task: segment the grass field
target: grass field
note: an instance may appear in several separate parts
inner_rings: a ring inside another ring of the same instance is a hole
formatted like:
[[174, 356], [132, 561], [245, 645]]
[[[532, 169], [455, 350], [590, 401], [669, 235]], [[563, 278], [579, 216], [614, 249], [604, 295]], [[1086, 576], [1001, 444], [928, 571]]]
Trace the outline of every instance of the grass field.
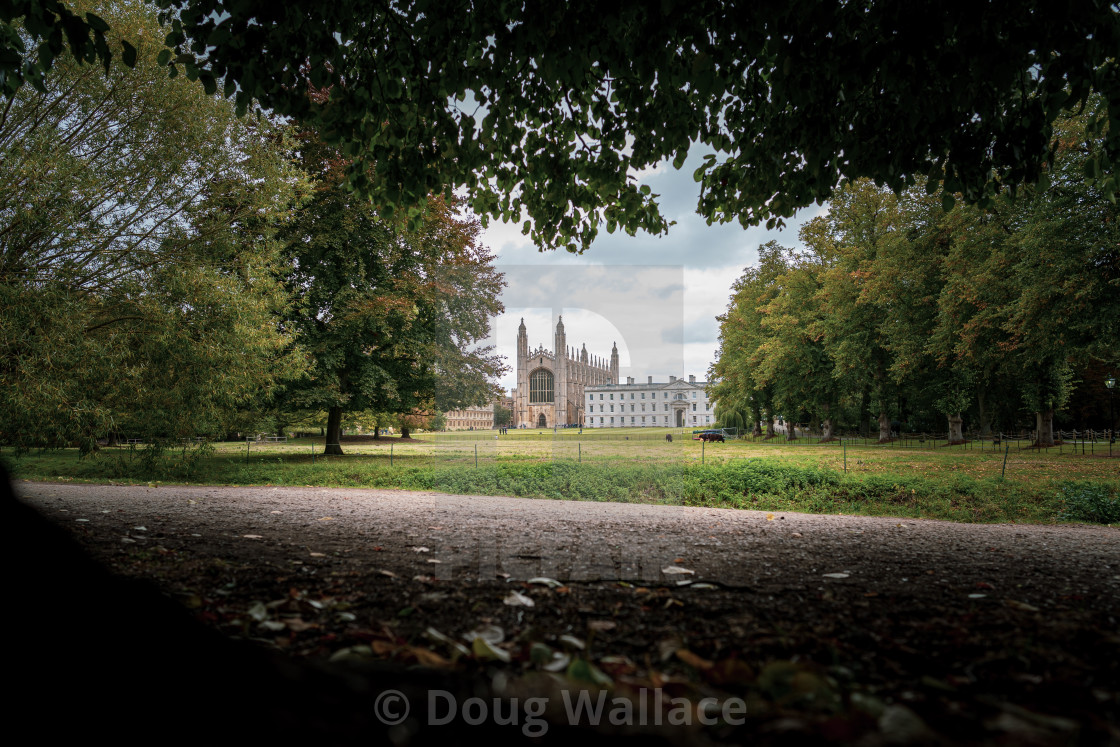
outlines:
[[25, 479], [222, 484], [351, 486], [432, 490], [470, 494], [501, 494], [562, 499], [656, 502], [768, 510], [903, 516], [968, 521], [1012, 521], [1053, 522], [1061, 519], [1120, 522], [1120, 450], [1109, 460], [1105, 443], [1068, 446], [1046, 450], [927, 444], [895, 445], [731, 441], [706, 445], [692, 439], [691, 432], [663, 428], [620, 431], [515, 431], [499, 436], [487, 431], [424, 435], [408, 443], [391, 437], [380, 443], [343, 443], [344, 457], [323, 457], [323, 439], [300, 439], [282, 443], [219, 443], [203, 450], [169, 449], [158, 456], [143, 447], [108, 449], [82, 460], [72, 449], [3, 457], [13, 475]]

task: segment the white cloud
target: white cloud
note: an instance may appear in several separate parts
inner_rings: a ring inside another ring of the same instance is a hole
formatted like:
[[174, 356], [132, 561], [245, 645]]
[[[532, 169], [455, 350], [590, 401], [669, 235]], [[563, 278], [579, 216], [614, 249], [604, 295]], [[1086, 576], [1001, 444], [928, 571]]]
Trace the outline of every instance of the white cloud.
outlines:
[[520, 224], [492, 223], [481, 239], [498, 254], [497, 266], [507, 273], [506, 312], [495, 321], [493, 342], [507, 358], [511, 371], [500, 383], [507, 389], [516, 385], [516, 330], [524, 315], [531, 349], [541, 345], [552, 350], [556, 317], [563, 313], [568, 346], [578, 348], [585, 342], [590, 353], [609, 360], [612, 342], [619, 345], [621, 374], [644, 382], [649, 375], [662, 382], [670, 375], [705, 379], [718, 347], [718, 316], [727, 309], [732, 284], [757, 258], [757, 246], [770, 240], [796, 247], [799, 227], [828, 208], [814, 207], [801, 211], [784, 230], [768, 231], [760, 227], [744, 230], [736, 224], [708, 226], [694, 211], [699, 186], [691, 178], [701, 156], [696, 154], [678, 171], [662, 163], [634, 174], [657, 193], [665, 215], [676, 222], [665, 238], [603, 233], [583, 256], [562, 252], [539, 252], [521, 232]]

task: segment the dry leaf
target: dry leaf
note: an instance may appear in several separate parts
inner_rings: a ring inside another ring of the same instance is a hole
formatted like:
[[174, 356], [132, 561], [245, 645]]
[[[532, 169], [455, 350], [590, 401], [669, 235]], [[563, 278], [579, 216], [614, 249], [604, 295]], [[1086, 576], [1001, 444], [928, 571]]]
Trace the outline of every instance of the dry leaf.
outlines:
[[713, 668], [713, 663], [701, 657], [686, 649], [681, 648], [674, 653], [678, 659], [692, 667], [699, 670], [707, 670]]

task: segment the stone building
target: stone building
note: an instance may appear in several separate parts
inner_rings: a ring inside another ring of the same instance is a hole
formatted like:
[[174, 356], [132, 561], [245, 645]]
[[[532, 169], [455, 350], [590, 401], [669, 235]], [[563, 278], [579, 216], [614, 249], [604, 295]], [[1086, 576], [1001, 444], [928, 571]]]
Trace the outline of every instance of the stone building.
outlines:
[[632, 376], [626, 382], [586, 387], [584, 396], [585, 426], [597, 428], [626, 427], [710, 427], [714, 420], [714, 407], [705, 390], [707, 382], [697, 382], [694, 376], [689, 376], [687, 382], [671, 375], [668, 382], [654, 382], [651, 375], [645, 384], [636, 383]]
[[618, 381], [619, 361], [617, 345], [613, 347], [609, 361], [589, 354], [584, 343], [580, 351], [567, 346], [562, 316], [555, 327], [554, 352], [540, 347], [530, 351], [526, 329], [523, 318], [518, 329], [517, 344], [517, 385], [515, 398], [514, 417], [516, 427], [543, 428], [582, 426], [584, 421], [584, 389], [589, 386], [610, 384]]
[[450, 430], [489, 430], [494, 428], [494, 407], [492, 403], [484, 406], [474, 406], [458, 410], [449, 411], [445, 413], [445, 429]]

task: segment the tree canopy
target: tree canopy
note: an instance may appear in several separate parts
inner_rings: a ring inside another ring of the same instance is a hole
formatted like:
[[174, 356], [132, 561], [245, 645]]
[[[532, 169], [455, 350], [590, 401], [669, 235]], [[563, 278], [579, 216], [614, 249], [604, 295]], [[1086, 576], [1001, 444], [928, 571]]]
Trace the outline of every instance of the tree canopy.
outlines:
[[295, 407], [328, 412], [327, 452], [341, 454], [339, 441], [343, 414], [357, 410], [403, 417], [402, 428], [416, 427], [434, 412], [489, 401], [493, 395], [491, 380], [503, 371], [499, 356], [484, 343], [492, 317], [503, 311], [499, 296], [505, 281], [492, 265], [493, 255], [478, 242], [479, 222], [437, 196], [430, 198], [419, 230], [407, 231], [399, 222], [385, 219], [367, 202], [340, 187], [347, 161], [308, 132], [299, 151], [306, 171], [316, 176], [314, 195], [283, 229], [288, 286], [293, 302], [285, 324], [312, 356], [310, 377], [288, 383], [285, 400]]
[[[1098, 382], [1120, 362], [1120, 207], [1080, 178], [1093, 149], [1087, 145], [1084, 115], [1058, 120], [1059, 145], [1046, 188], [1026, 187], [1017, 201], [1000, 200], [990, 209], [959, 205], [949, 210], [918, 186], [898, 196], [865, 180], [843, 184], [826, 215], [807, 223], [800, 236], [808, 251], [799, 253], [772, 243], [760, 248], [760, 266], [747, 269], [734, 287], [730, 310], [721, 317], [721, 350], [713, 367], [714, 393], [720, 413], [751, 411], [757, 424], [762, 412], [822, 423], [827, 436], [833, 418], [865, 426], [877, 414], [881, 440], [891, 438], [892, 422], [910, 426], [910, 430], [940, 431], [936, 421], [946, 417], [950, 441], [962, 441], [964, 415], [983, 433], [993, 425], [1011, 431], [1033, 414], [1039, 444], [1052, 445], [1054, 415], [1069, 402], [1078, 372], [1094, 371]], [[1104, 425], [1100, 418], [1075, 425]]]
[[153, 14], [142, 7], [113, 14], [114, 33], [150, 39], [139, 46], [132, 68], [115, 61], [107, 74], [64, 57], [37, 88], [22, 87], [0, 112], [0, 439], [21, 447], [76, 443], [90, 451], [99, 438], [121, 434], [150, 442], [224, 433], [238, 409], [299, 365], [283, 352], [291, 340], [274, 323], [287, 298], [276, 276], [275, 227], [296, 199], [303, 177], [283, 156], [283, 133], [261, 123], [235, 117], [232, 106], [182, 79], [169, 79], [157, 61], [160, 27]]
[[[268, 110], [312, 123], [354, 163], [349, 179], [384, 209], [407, 208], [416, 227], [426, 195], [466, 188], [472, 208], [481, 216], [520, 221], [538, 246], [586, 250], [600, 229], [661, 233], [669, 226], [652, 193], [635, 180], [635, 171], [669, 159], [679, 169], [690, 151], [700, 152], [698, 211], [712, 221], [776, 224], [799, 208], [831, 197], [841, 179], [867, 178], [900, 193], [921, 174], [949, 208], [955, 194], [986, 207], [1001, 190], [1037, 181], [1055, 152], [1054, 120], [1065, 110], [1089, 106], [1088, 133], [1102, 142], [1079, 175], [1114, 200], [1119, 186], [1113, 167], [1120, 159], [1120, 10], [1104, 0], [1071, 4], [1054, 0], [999, 0], [972, 6], [926, 0], [904, 3], [894, 1], [751, 3], [705, 0], [614, 3], [580, 0], [542, 6], [493, 0], [403, 0], [397, 3], [233, 2], [226, 0], [157, 0], [171, 26], [160, 63], [234, 99], [242, 112], [257, 102]], [[136, 48], [126, 40], [108, 44], [106, 22], [61, 0], [0, 1], [0, 87], [9, 98], [24, 82], [40, 87], [43, 73], [68, 48], [79, 60], [107, 62], [117, 54], [130, 63]], [[310, 100], [307, 87], [331, 90], [326, 101]]]

